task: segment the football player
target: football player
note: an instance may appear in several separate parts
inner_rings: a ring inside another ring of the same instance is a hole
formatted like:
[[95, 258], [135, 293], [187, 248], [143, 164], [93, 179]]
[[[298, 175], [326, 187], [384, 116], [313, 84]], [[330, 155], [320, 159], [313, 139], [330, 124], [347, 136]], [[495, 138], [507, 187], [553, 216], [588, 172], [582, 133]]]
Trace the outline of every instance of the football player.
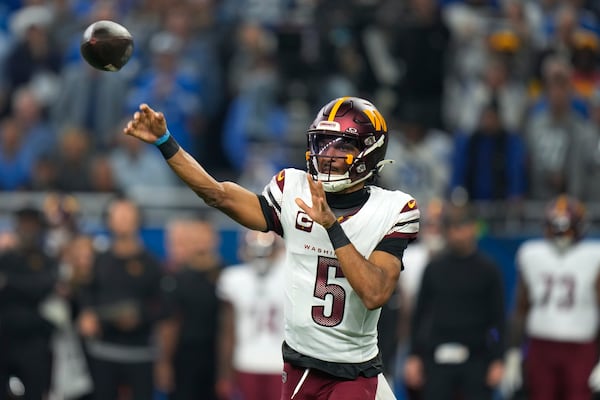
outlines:
[[[582, 239], [584, 235], [585, 213], [584, 206], [578, 200], [562, 195], [550, 202], [545, 213], [545, 238], [529, 240], [522, 244], [517, 253], [517, 264], [519, 275], [516, 292], [516, 300], [505, 366], [505, 373], [501, 388], [507, 397], [520, 388], [524, 380], [530, 400], [582, 400], [591, 398], [590, 385], [600, 383], [589, 378], [597, 359], [597, 344], [600, 292], [600, 242]], [[524, 371], [520, 370], [523, 359], [522, 350], [524, 336], [528, 337]]]
[[402, 266], [402, 255], [409, 241], [417, 236], [419, 224], [419, 210], [413, 197], [405, 192], [385, 190], [369, 183], [388, 161], [384, 159], [388, 141], [387, 125], [377, 108], [369, 101], [354, 97], [342, 97], [329, 102], [319, 112], [307, 132], [307, 172], [290, 168], [280, 171], [258, 195], [232, 182], [218, 182], [178, 144], [168, 130], [164, 115], [143, 103], [124, 129], [124, 133], [156, 145], [174, 172], [207, 204], [221, 211], [251, 230], [276, 232], [285, 239], [286, 256], [285, 273], [285, 330], [283, 348], [284, 365], [282, 399], [374, 400], [377, 393], [378, 398], [395, 398], [382, 375], [382, 364], [377, 343], [377, 324], [382, 306], [388, 301], [396, 286]]
[[279, 237], [273, 232], [248, 231], [244, 236], [242, 247], [242, 264], [231, 266], [224, 270], [218, 281], [218, 294], [222, 302], [220, 337], [220, 357], [218, 392], [222, 400], [234, 399], [236, 393], [246, 400], [280, 400], [281, 384], [281, 373], [283, 362], [280, 348], [284, 337], [283, 306], [285, 301], [282, 248]]

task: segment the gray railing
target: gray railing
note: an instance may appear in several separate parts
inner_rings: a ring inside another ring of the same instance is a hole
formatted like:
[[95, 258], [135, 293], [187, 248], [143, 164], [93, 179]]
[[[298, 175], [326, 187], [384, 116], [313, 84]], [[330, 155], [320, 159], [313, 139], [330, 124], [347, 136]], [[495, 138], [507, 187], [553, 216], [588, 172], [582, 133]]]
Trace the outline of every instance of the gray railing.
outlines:
[[[211, 219], [218, 227], [228, 229], [237, 226], [229, 218], [205, 205], [192, 191], [185, 187], [171, 187], [163, 189], [135, 189], [128, 195], [140, 205], [144, 215], [144, 222], [146, 227], [155, 228], [161, 227], [171, 219], [191, 215], [203, 215]], [[544, 216], [545, 202], [526, 201], [518, 204], [502, 202], [481, 202], [475, 204], [480, 220], [490, 234], [497, 236], [520, 236], [539, 235]], [[83, 192], [71, 193], [78, 201], [80, 209], [80, 218], [84, 227], [93, 229], [103, 226], [103, 216], [107, 205], [115, 195]], [[11, 213], [26, 204], [42, 207], [49, 194], [48, 192], [0, 192], [0, 228], [5, 228], [11, 222]], [[600, 203], [586, 204], [588, 215], [588, 229], [591, 235], [600, 235]]]

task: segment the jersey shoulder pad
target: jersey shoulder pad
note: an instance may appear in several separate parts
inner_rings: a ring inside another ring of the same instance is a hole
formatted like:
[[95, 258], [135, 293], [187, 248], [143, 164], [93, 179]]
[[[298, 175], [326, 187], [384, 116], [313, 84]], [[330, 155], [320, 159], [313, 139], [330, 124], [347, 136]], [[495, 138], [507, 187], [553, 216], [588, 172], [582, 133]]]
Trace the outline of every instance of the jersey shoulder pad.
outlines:
[[517, 267], [518, 269], [522, 269], [526, 267], [528, 263], [527, 261], [533, 257], [533, 259], [537, 259], [547, 254], [550, 248], [550, 244], [544, 239], [537, 238], [527, 240], [521, 244], [518, 248], [516, 253]]
[[547, 248], [549, 244], [545, 239], [538, 238], [534, 239], [530, 239], [525, 241], [519, 246], [518, 251], [520, 253], [527, 253], [532, 252], [541, 251]]
[[593, 252], [596, 251], [600, 251], [600, 240], [596, 239], [585, 239], [580, 242], [580, 245], [587, 251]]
[[394, 224], [385, 237], [398, 237], [410, 239], [415, 239], [419, 231], [420, 217], [420, 211], [417, 203], [415, 199], [407, 193], [400, 191], [390, 191], [384, 190], [385, 197], [389, 197], [384, 201], [389, 204], [396, 204], [396, 214], [394, 217]]
[[267, 199], [271, 203], [275, 202], [280, 203], [283, 196], [284, 190], [289, 190], [292, 188], [298, 188], [302, 179], [306, 179], [306, 172], [290, 168], [281, 170], [279, 173], [272, 177], [271, 181], [267, 184], [262, 193]]
[[273, 177], [271, 182], [276, 185], [279, 190], [283, 192], [284, 188], [296, 187], [298, 183], [306, 179], [306, 173], [307, 172], [292, 168], [282, 169], [277, 175]]

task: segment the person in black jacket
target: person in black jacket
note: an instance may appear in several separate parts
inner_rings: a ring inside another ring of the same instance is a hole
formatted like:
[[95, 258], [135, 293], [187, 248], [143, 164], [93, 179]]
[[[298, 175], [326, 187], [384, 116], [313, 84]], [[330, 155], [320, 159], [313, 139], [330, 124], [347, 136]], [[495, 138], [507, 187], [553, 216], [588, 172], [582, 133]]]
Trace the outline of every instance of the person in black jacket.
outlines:
[[444, 226], [448, 249], [430, 261], [424, 272], [412, 321], [410, 354], [405, 364], [404, 375], [406, 385], [411, 388], [422, 388], [423, 400], [439, 400], [460, 398], [466, 400], [477, 400], [492, 399], [494, 387], [498, 385], [503, 375], [504, 333], [505, 320], [502, 281], [499, 268], [493, 261], [479, 251], [477, 245], [477, 226], [475, 216], [467, 206], [449, 207], [444, 216]]
[[[169, 228], [171, 232], [179, 229], [183, 234], [178, 240], [169, 242], [168, 252], [172, 259], [179, 258], [179, 264], [173, 266], [176, 270], [163, 287], [173, 316], [163, 324], [161, 331], [165, 351], [159, 363], [159, 378], [164, 389], [170, 393], [170, 400], [183, 400], [192, 399], [215, 400], [217, 380], [217, 338], [219, 315], [219, 301], [216, 291], [216, 284], [221, 271], [224, 266], [219, 253], [219, 235], [211, 222], [193, 218], [172, 223]], [[166, 376], [172, 377], [171, 382], [165, 382], [165, 371], [168, 367], [173, 370]], [[184, 248], [181, 257], [176, 257], [176, 245]]]
[[53, 325], [41, 315], [39, 309], [42, 302], [53, 292], [57, 279], [57, 261], [44, 252], [44, 234], [46, 230], [45, 218], [37, 208], [27, 207], [16, 211], [16, 247], [7, 250], [0, 254], [0, 400], [8, 399], [7, 387], [11, 376], [19, 377], [24, 386], [24, 400], [41, 400], [48, 393], [51, 374], [51, 346], [50, 342]]
[[116, 199], [108, 208], [107, 223], [113, 239], [109, 250], [96, 256], [92, 268], [92, 276], [90, 282], [81, 289], [81, 311], [78, 321], [79, 331], [86, 340], [86, 346], [89, 356], [94, 387], [94, 398], [99, 400], [116, 399], [121, 388], [126, 388], [131, 394], [131, 400], [147, 400], [152, 398], [154, 389], [153, 374], [158, 347], [153, 339], [158, 322], [165, 316], [167, 311], [161, 294], [160, 285], [162, 277], [161, 265], [157, 258], [146, 249], [139, 236], [140, 222], [140, 212], [135, 203], [126, 199]]

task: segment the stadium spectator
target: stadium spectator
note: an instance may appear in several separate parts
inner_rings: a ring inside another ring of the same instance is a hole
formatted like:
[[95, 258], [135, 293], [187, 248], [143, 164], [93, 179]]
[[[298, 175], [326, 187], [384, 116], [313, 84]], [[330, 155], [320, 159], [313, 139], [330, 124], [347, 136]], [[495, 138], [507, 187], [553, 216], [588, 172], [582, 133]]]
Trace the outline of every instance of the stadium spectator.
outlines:
[[88, 285], [92, 278], [94, 257], [96, 256], [96, 250], [94, 245], [93, 238], [89, 235], [80, 233], [75, 235], [68, 240], [61, 255], [60, 276], [63, 293], [70, 302], [73, 319], [76, 320], [79, 314], [80, 310], [79, 298], [81, 289]]
[[32, 171], [36, 159], [31, 147], [29, 147], [24, 133], [15, 119], [8, 117], [0, 121], [0, 188], [4, 191], [8, 191], [23, 190], [30, 186]]
[[62, 66], [62, 56], [57, 45], [53, 44], [49, 29], [53, 17], [51, 11], [47, 5], [32, 5], [21, 8], [11, 15], [11, 30], [15, 40], [3, 63], [2, 86], [2, 95], [0, 107], [0, 115], [6, 116], [12, 109], [11, 98], [16, 90], [29, 85], [44, 94], [46, 102], [42, 105], [45, 110], [56, 97], [59, 88], [58, 79]]
[[173, 35], [180, 40], [182, 46], [180, 64], [184, 64], [197, 75], [199, 83], [199, 90], [200, 108], [203, 118], [210, 119], [220, 110], [224, 96], [221, 90], [223, 78], [218, 57], [218, 38], [211, 13], [211, 5], [199, 3], [180, 2], [179, 4], [166, 8], [163, 25], [164, 31]]
[[580, 147], [581, 141], [585, 141], [590, 132], [589, 123], [572, 108], [571, 102], [572, 98], [571, 67], [568, 61], [562, 58], [551, 56], [544, 61], [543, 70], [545, 95], [547, 99], [547, 106], [533, 111], [529, 117], [523, 133], [525, 141], [528, 160], [528, 195], [529, 199], [546, 201], [563, 192], [573, 193], [574, 174], [583, 174], [581, 155], [575, 153]]
[[[448, 122], [455, 133], [471, 135], [479, 127], [481, 115], [484, 109], [492, 102], [496, 102], [501, 124], [508, 130], [512, 132], [521, 132], [528, 104], [526, 82], [515, 78], [507, 62], [499, 57], [490, 55], [483, 71], [483, 76], [480, 80], [475, 78], [465, 82], [465, 84], [460, 86], [461, 90], [454, 92], [448, 103]], [[459, 96], [463, 101], [459, 102], [450, 100]]]
[[519, 132], [510, 132], [504, 125], [501, 120], [499, 104], [492, 99], [482, 110], [478, 127], [471, 135], [459, 134], [455, 136], [450, 185], [450, 194], [460, 188], [465, 190], [470, 201], [515, 201], [522, 200], [526, 192], [526, 161], [525, 146]]
[[39, 157], [42, 154], [51, 152], [56, 149], [57, 141], [56, 131], [52, 127], [47, 121], [45, 117], [45, 113], [40, 99], [33, 88], [29, 87], [24, 87], [16, 90], [11, 99], [13, 108], [11, 115], [24, 133], [25, 138], [35, 157]]
[[[165, 352], [157, 365], [158, 387], [162, 392], [170, 392], [170, 398], [174, 400], [201, 399], [212, 400], [216, 399], [218, 342], [219, 301], [217, 295], [217, 281], [224, 265], [218, 252], [219, 238], [214, 226], [210, 222], [192, 218], [171, 222], [168, 237], [168, 258], [179, 265], [172, 267], [173, 272], [163, 289], [172, 309], [172, 318], [165, 322], [161, 328], [162, 342], [165, 347]], [[183, 235], [179, 235], [174, 230], [178, 230]]]
[[74, 192], [88, 192], [92, 190], [92, 181], [91, 177], [93, 144], [91, 142], [92, 138], [87, 130], [73, 126], [64, 128], [60, 133], [58, 150], [55, 156], [56, 176], [56, 189], [67, 193]]
[[399, 124], [400, 128], [390, 136], [388, 151], [388, 157], [396, 161], [391, 165], [385, 168], [380, 175], [380, 183], [385, 187], [390, 189], [400, 187], [411, 193], [420, 204], [428, 204], [432, 199], [444, 197], [449, 184], [452, 152], [452, 138], [445, 132], [435, 129], [429, 125], [425, 114], [421, 112], [416, 112], [401, 120]]
[[285, 136], [287, 132], [287, 115], [279, 98], [280, 92], [280, 83], [275, 65], [269, 56], [261, 59], [245, 74], [243, 85], [232, 100], [227, 110], [223, 128], [223, 147], [229, 162], [239, 175], [246, 170], [252, 161], [252, 155], [255, 151], [261, 154], [273, 164], [281, 163], [283, 161], [278, 159], [278, 155], [283, 153], [283, 149], [280, 143], [285, 143]]
[[200, 97], [203, 89], [198, 73], [193, 66], [185, 62], [183, 50], [184, 43], [181, 38], [168, 31], [159, 31], [152, 36], [149, 43], [150, 63], [142, 69], [130, 86], [126, 101], [126, 110], [132, 111], [142, 99], [149, 101], [165, 110], [165, 114], [169, 116], [178, 135], [177, 139], [186, 145], [196, 155], [198, 150], [196, 142], [197, 119], [201, 117], [204, 112]]
[[56, 190], [57, 186], [57, 171], [56, 158], [48, 154], [43, 154], [34, 159], [34, 163], [32, 169], [30, 181], [27, 186], [27, 189], [35, 192], [51, 191]]
[[86, 64], [79, 63], [66, 66], [61, 75], [61, 88], [60, 95], [50, 111], [50, 119], [58, 131], [74, 126], [82, 127], [87, 131], [94, 148], [99, 150], [110, 148], [114, 143], [114, 137], [113, 133], [125, 115], [125, 100], [129, 83], [122, 74], [109, 74], [96, 70]]
[[411, 388], [423, 388], [423, 400], [437, 400], [461, 398], [467, 400], [493, 399], [493, 389], [499, 384], [503, 374], [504, 334], [504, 320], [503, 283], [498, 266], [478, 249], [477, 236], [477, 220], [469, 205], [455, 206], [450, 205], [443, 214], [444, 233], [447, 245], [446, 250], [430, 261], [424, 271], [413, 314], [411, 328], [410, 351], [404, 367], [405, 384]]
[[571, 62], [573, 67], [573, 76], [572, 74], [573, 89], [576, 94], [587, 101], [589, 101], [595, 90], [600, 84], [600, 68], [598, 63], [600, 52], [600, 37], [594, 32], [581, 29], [574, 32], [573, 49]]
[[41, 305], [54, 291], [57, 280], [58, 267], [57, 260], [45, 253], [44, 245], [46, 222], [41, 211], [33, 207], [27, 206], [18, 210], [14, 215], [14, 229], [16, 233], [16, 246], [5, 250], [0, 256], [0, 355], [0, 399], [10, 399], [11, 394], [7, 393], [9, 378], [14, 376], [20, 379], [24, 387], [24, 400], [39, 400], [45, 398], [50, 388], [52, 353], [50, 341], [54, 326], [41, 312]]
[[120, 390], [127, 390], [132, 400], [146, 400], [152, 398], [154, 388], [153, 369], [159, 347], [154, 338], [158, 322], [167, 315], [160, 287], [162, 273], [160, 264], [154, 255], [141, 242], [139, 232], [142, 216], [136, 204], [129, 199], [117, 198], [108, 205], [106, 222], [112, 237], [109, 250], [96, 255], [92, 269], [92, 278], [81, 290], [80, 302], [81, 308], [78, 321], [79, 331], [85, 339], [90, 361], [94, 388], [94, 400], [116, 399]]
[[110, 159], [107, 155], [100, 153], [93, 156], [91, 163], [91, 184], [93, 192], [110, 193], [119, 193], [119, 188], [116, 182]]
[[587, 204], [593, 204], [600, 201], [600, 188], [589, 182], [596, 182], [596, 178], [600, 179], [600, 90], [595, 89], [595, 93], [590, 97], [590, 105], [591, 133], [582, 141], [577, 143], [579, 147], [573, 151], [581, 158], [582, 168], [580, 173], [573, 173], [571, 182], [572, 192], [574, 197]]
[[47, 252], [52, 255], [60, 258], [65, 250], [67, 245], [73, 238], [81, 233], [80, 228], [81, 216], [81, 205], [75, 196], [68, 194], [62, 194], [55, 192], [48, 192], [43, 201], [43, 211], [47, 224], [47, 231], [45, 245]]
[[[385, 50], [385, 42], [377, 40], [377, 45], [371, 45], [369, 36], [374, 33], [376, 38], [379, 30], [378, 2], [364, 2], [359, 0], [345, 1], [334, 0], [327, 3], [317, 2], [313, 12], [312, 31], [308, 36], [314, 38], [306, 43], [306, 47], [312, 47], [318, 50], [316, 60], [304, 69], [313, 72], [310, 76], [315, 78], [311, 86], [315, 94], [314, 100], [318, 104], [325, 104], [329, 99], [353, 93], [372, 98], [383, 84], [381, 77], [377, 74], [375, 64], [388, 61]], [[305, 76], [297, 71], [301, 80]]]
[[[496, 28], [495, 33], [500, 33], [498, 46], [489, 46], [494, 50], [508, 59], [511, 77], [526, 84], [532, 75], [538, 53], [544, 44], [544, 36], [542, 12], [542, 5], [537, 2], [523, 2], [519, 0], [508, 0], [501, 2], [501, 13], [494, 24]], [[493, 32], [489, 39], [492, 45], [495, 38]]]
[[[62, 308], [63, 315], [58, 313], [60, 317], [58, 327], [53, 338], [53, 354], [51, 398], [58, 398], [68, 400], [91, 400], [93, 396], [93, 383], [90, 372], [90, 367], [87, 355], [84, 350], [83, 338], [77, 331], [76, 323], [81, 309], [79, 301], [82, 288], [89, 284], [92, 277], [92, 268], [96, 250], [91, 236], [74, 232], [73, 235], [65, 235], [60, 247], [59, 279], [55, 296], [51, 298], [52, 302], [48, 305], [54, 308], [56, 313], [58, 307]], [[68, 203], [70, 199], [66, 197], [64, 202]]]
[[[451, 39], [446, 68], [451, 84], [463, 84], [472, 79], [478, 79], [482, 76], [482, 72], [486, 65], [485, 61], [489, 55], [489, 50], [487, 39], [497, 12], [495, 1], [466, 0], [462, 1], [451, 1], [442, 8], [442, 17], [451, 32]], [[452, 97], [447, 100], [452, 101]]]
[[598, 33], [600, 26], [597, 18], [584, 6], [584, 2], [559, 2], [549, 4], [553, 9], [546, 13], [543, 22], [546, 36], [546, 40], [545, 44], [547, 48], [559, 52], [557, 53], [568, 57], [572, 54], [574, 34], [577, 29], [582, 29]]
[[444, 97], [447, 59], [452, 38], [451, 31], [442, 16], [439, 4], [434, 0], [409, 0], [408, 9], [399, 15], [401, 22], [396, 24], [390, 42], [391, 51], [394, 56], [396, 65], [403, 66], [403, 73], [398, 83], [398, 105], [400, 117], [405, 119], [415, 112], [425, 116], [425, 121], [433, 128], [442, 129], [442, 101]]

